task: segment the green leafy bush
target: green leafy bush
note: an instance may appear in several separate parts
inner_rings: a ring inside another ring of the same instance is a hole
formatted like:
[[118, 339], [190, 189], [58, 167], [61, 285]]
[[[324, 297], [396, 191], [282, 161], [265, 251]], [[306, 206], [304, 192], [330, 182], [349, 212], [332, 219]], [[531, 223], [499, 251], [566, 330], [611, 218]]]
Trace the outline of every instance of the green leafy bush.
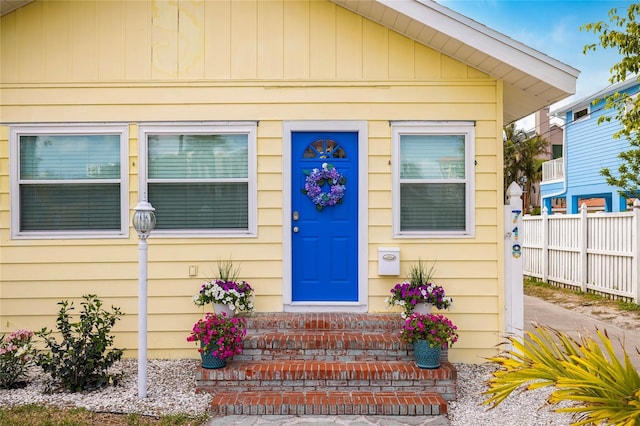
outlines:
[[556, 411], [573, 413], [578, 417], [572, 426], [598, 424], [633, 426], [640, 424], [640, 375], [631, 362], [624, 348], [622, 361], [617, 358], [612, 344], [606, 332], [597, 330], [598, 341], [586, 335], [577, 340], [563, 333], [546, 326], [534, 326], [534, 332], [526, 332], [526, 338], [521, 342], [514, 338], [508, 338], [514, 348], [504, 355], [489, 359], [501, 367], [489, 381], [489, 390], [485, 392], [490, 397], [483, 403], [494, 407], [499, 404], [514, 391], [524, 386], [525, 391], [550, 386], [556, 387], [549, 397], [548, 402], [553, 405], [566, 401], [573, 402], [572, 406], [555, 409]]
[[44, 338], [49, 351], [39, 354], [37, 361], [44, 371], [50, 373], [54, 383], [68, 390], [73, 392], [104, 387], [110, 384], [117, 384], [121, 375], [109, 373], [109, 368], [122, 357], [123, 350], [114, 348], [108, 349], [113, 345], [114, 337], [109, 334], [116, 322], [123, 314], [118, 307], [112, 307], [110, 313], [102, 308], [102, 302], [94, 295], [83, 295], [82, 310], [79, 322], [73, 322], [70, 313], [74, 308], [72, 302], [62, 301], [58, 303], [61, 307], [56, 322], [58, 330], [63, 340], [59, 343], [51, 335], [53, 331], [43, 328], [37, 335]]
[[0, 388], [11, 389], [17, 388], [25, 385], [27, 377], [26, 373], [28, 369], [33, 363], [35, 352], [32, 346], [31, 341], [34, 333], [27, 330], [18, 330], [6, 335], [0, 336]]

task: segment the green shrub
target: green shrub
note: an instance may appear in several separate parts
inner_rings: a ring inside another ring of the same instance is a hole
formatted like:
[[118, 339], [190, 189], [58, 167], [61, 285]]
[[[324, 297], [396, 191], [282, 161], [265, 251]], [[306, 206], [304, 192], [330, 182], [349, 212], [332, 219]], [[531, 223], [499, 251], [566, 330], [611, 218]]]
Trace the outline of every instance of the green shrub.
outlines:
[[114, 348], [109, 350], [115, 338], [109, 334], [116, 321], [123, 315], [118, 307], [112, 307], [110, 313], [102, 309], [102, 302], [94, 295], [84, 295], [82, 305], [83, 309], [78, 322], [72, 322], [70, 312], [74, 309], [73, 304], [66, 301], [59, 302], [60, 308], [56, 322], [58, 330], [63, 340], [59, 343], [51, 335], [52, 331], [44, 328], [36, 334], [44, 338], [49, 351], [39, 354], [37, 361], [44, 371], [50, 373], [54, 383], [68, 390], [73, 392], [104, 387], [110, 384], [117, 384], [120, 375], [109, 373], [109, 368], [122, 357], [123, 350]]
[[18, 330], [7, 335], [0, 336], [0, 388], [11, 389], [17, 388], [26, 385], [27, 373], [28, 369], [33, 363], [35, 352], [32, 346], [31, 341], [34, 333], [27, 330]]
[[496, 363], [501, 367], [489, 381], [489, 390], [485, 392], [490, 397], [483, 403], [494, 407], [505, 399], [514, 391], [524, 386], [526, 391], [549, 386], [555, 386], [555, 390], [549, 395], [548, 402], [553, 405], [566, 401], [573, 402], [572, 406], [555, 409], [559, 412], [569, 412], [579, 416], [573, 426], [597, 424], [626, 425], [630, 426], [640, 424], [640, 375], [631, 362], [624, 348], [622, 362], [617, 358], [610, 340], [606, 332], [596, 330], [599, 341], [587, 336], [581, 336], [580, 340], [576, 340], [565, 334], [546, 326], [534, 326], [534, 332], [527, 332], [523, 343], [512, 337], [508, 338], [514, 348], [503, 356], [494, 357], [489, 360]]

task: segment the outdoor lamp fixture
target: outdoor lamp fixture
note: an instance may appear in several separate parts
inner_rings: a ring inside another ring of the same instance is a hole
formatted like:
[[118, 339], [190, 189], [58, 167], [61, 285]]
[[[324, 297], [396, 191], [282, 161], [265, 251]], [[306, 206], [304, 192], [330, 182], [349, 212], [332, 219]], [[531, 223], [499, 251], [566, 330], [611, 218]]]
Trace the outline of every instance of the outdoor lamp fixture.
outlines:
[[138, 321], [138, 397], [142, 399], [147, 397], [147, 240], [148, 236], [154, 228], [156, 223], [155, 210], [146, 198], [146, 194], [143, 194], [141, 199], [135, 208], [135, 212], [132, 220], [133, 226], [137, 233], [139, 240], [139, 272]]

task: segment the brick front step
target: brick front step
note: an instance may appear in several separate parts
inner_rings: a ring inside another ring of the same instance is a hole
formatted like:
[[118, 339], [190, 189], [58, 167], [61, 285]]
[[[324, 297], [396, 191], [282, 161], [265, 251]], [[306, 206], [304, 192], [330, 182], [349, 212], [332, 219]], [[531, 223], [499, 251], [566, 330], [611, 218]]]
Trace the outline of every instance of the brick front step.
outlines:
[[288, 359], [334, 361], [371, 361], [375, 360], [394, 361], [402, 360], [410, 361], [414, 358], [409, 354], [410, 346], [400, 340], [398, 333], [358, 331], [271, 331], [267, 332], [252, 332], [245, 341], [243, 354], [234, 356], [234, 360], [277, 360]]
[[387, 332], [396, 333], [401, 329], [403, 321], [399, 313], [296, 313], [273, 312], [271, 313], [253, 313], [240, 315], [246, 319], [248, 332], [281, 331], [350, 331]]
[[321, 361], [286, 360], [253, 362], [233, 360], [223, 369], [199, 369], [196, 377], [199, 391], [216, 393], [221, 390], [233, 392], [262, 391], [361, 391], [380, 392], [399, 391], [422, 392], [439, 392], [445, 400], [454, 400], [457, 372], [449, 362], [443, 362], [440, 368], [431, 370], [417, 368], [413, 362], [392, 361], [325, 362]]
[[436, 415], [446, 414], [447, 408], [446, 402], [438, 393], [426, 392], [373, 392], [361, 391], [341, 392], [333, 391], [279, 392], [272, 391], [250, 392], [239, 393], [226, 391], [217, 393], [212, 402], [211, 413], [215, 415], [267, 415], [271, 414], [280, 415], [405, 415], [409, 416]]

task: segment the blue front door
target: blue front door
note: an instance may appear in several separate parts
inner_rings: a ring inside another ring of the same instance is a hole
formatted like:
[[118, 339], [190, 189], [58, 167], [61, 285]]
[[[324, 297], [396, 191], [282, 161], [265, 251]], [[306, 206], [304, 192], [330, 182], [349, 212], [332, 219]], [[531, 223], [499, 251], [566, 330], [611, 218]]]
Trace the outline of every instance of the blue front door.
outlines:
[[[292, 302], [358, 302], [358, 132], [292, 132], [292, 139]], [[343, 193], [337, 187], [332, 194], [330, 183], [319, 179], [312, 179], [312, 185], [319, 183], [321, 193], [312, 200], [304, 191], [308, 174], [314, 169], [323, 170], [323, 165], [329, 170], [333, 169], [346, 179]], [[339, 200], [338, 204], [321, 206]]]

